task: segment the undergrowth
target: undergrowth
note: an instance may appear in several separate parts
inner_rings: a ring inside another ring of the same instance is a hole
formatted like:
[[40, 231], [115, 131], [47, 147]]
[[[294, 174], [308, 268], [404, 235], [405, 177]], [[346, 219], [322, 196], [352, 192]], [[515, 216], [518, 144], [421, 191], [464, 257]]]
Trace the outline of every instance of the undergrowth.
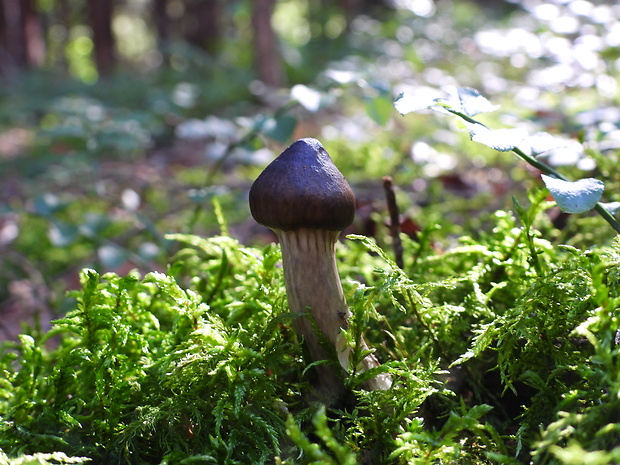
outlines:
[[414, 240], [405, 238], [405, 266], [401, 269], [369, 238], [354, 235], [338, 247], [341, 273], [353, 316], [350, 332], [363, 332], [395, 382], [391, 390], [367, 392], [356, 389], [365, 375], [354, 375], [346, 381], [353, 394], [347, 404], [328, 409], [312, 402], [302, 353], [291, 327], [292, 315], [288, 314], [278, 247], [249, 248], [224, 234], [206, 239], [185, 234], [167, 237], [181, 245], [165, 273], [121, 276], [85, 269], [81, 274], [82, 289], [74, 294], [75, 308], [45, 333], [22, 334], [18, 343], [6, 345], [0, 359], [0, 464], [35, 463], [167, 464], [232, 463], [418, 464], [461, 463], [610, 464], [620, 462], [620, 360], [617, 340], [620, 268], [620, 241], [587, 252], [568, 246], [552, 246], [536, 228], [549, 205], [543, 192], [531, 193], [529, 208], [515, 204], [516, 217], [505, 211], [495, 212], [492, 228], [442, 251], [434, 242], [440, 231], [429, 226]]

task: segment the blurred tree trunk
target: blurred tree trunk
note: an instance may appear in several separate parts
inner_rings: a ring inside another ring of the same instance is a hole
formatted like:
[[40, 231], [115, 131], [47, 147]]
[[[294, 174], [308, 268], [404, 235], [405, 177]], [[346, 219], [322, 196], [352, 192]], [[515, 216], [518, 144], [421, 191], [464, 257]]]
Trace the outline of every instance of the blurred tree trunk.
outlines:
[[0, 3], [2, 26], [0, 29], [0, 67], [3, 75], [10, 79], [12, 78], [28, 65], [28, 60], [26, 44], [26, 37], [23, 25], [23, 19], [22, 4], [20, 0], [1, 0]]
[[66, 53], [69, 36], [69, 30], [71, 22], [71, 9], [69, 4], [69, 0], [56, 0], [55, 13], [57, 15], [56, 22], [65, 26], [66, 33], [54, 43], [50, 42], [50, 48], [53, 44], [54, 48], [52, 52], [56, 61], [54, 64], [65, 72], [68, 71], [68, 58]]
[[32, 4], [32, 0], [0, 0], [0, 73], [9, 79], [14, 79], [21, 71], [30, 67], [42, 64], [45, 54], [45, 49], [39, 16]]
[[254, 45], [256, 69], [259, 79], [267, 85], [273, 87], [281, 87], [284, 83], [284, 73], [277, 38], [271, 24], [271, 20], [274, 4], [274, 0], [253, 0], [252, 25], [254, 36]]
[[153, 15], [156, 32], [156, 37], [158, 50], [161, 55], [164, 64], [168, 64], [168, 55], [167, 46], [169, 38], [169, 20], [167, 10], [167, 0], [153, 0]]
[[184, 18], [185, 26], [185, 31], [184, 36], [189, 42], [205, 50], [211, 54], [217, 53], [221, 34], [220, 25], [222, 21], [219, 0], [193, 0], [186, 3], [186, 13]]
[[112, 29], [113, 4], [112, 0], [92, 0], [88, 2], [89, 14], [89, 21], [93, 32], [94, 52], [96, 66], [99, 74], [104, 76], [110, 74], [116, 63], [115, 42]]
[[340, 0], [341, 8], [345, 18], [346, 24], [346, 32], [350, 31], [352, 21], [361, 13], [362, 9], [362, 5], [360, 0]]
[[41, 19], [38, 12], [33, 6], [32, 0], [21, 0], [22, 12], [22, 19], [26, 43], [25, 45], [28, 65], [34, 65], [39, 66], [43, 64], [45, 57], [46, 50], [41, 23]]

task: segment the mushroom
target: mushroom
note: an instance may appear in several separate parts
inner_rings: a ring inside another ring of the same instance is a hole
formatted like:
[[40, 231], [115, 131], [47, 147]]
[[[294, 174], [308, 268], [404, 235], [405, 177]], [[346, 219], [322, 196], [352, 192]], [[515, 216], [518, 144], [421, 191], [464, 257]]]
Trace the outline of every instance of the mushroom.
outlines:
[[[344, 296], [337, 269], [335, 253], [336, 243], [342, 230], [352, 223], [355, 213], [355, 196], [347, 181], [333, 163], [327, 152], [317, 139], [307, 138], [295, 142], [265, 168], [252, 185], [249, 194], [250, 209], [255, 221], [274, 230], [281, 246], [286, 292], [291, 312], [298, 315], [292, 323], [296, 333], [306, 344], [310, 358], [314, 361], [328, 361], [316, 365], [319, 391], [324, 398], [335, 402], [344, 392], [343, 378], [351, 370], [349, 358], [353, 349], [347, 342], [343, 330], [347, 330], [350, 313]], [[391, 378], [384, 373], [366, 381], [362, 387], [366, 389], [388, 389], [391, 385]], [[379, 366], [377, 359], [371, 354], [365, 357], [356, 369], [361, 372]], [[369, 350], [362, 339], [359, 344], [363, 351]]]

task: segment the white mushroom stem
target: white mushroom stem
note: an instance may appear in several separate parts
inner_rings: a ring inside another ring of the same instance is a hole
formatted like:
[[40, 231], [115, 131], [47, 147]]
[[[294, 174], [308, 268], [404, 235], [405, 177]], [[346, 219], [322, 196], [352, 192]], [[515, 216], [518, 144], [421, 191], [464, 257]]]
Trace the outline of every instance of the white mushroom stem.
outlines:
[[[345, 373], [351, 373], [350, 358], [353, 348], [348, 345], [343, 330], [347, 329], [350, 312], [345, 299], [339, 277], [336, 263], [335, 248], [340, 232], [327, 230], [302, 228], [292, 231], [274, 230], [281, 245], [286, 290], [291, 313], [310, 314], [315, 324], [305, 315], [299, 316], [293, 320], [293, 325], [298, 335], [303, 337], [307, 345], [311, 358], [315, 361], [331, 359], [329, 351], [335, 352]], [[341, 377], [345, 375], [332, 365], [323, 364], [318, 366], [321, 386], [324, 390], [340, 390], [342, 385]], [[387, 389], [392, 385], [389, 375], [381, 374], [365, 382], [363, 387], [370, 390], [379, 389]], [[372, 354], [366, 356], [356, 368], [357, 372], [380, 366]], [[369, 350], [366, 343], [361, 339], [360, 346], [363, 351]], [[326, 351], [325, 344], [330, 344]], [[323, 335], [317, 334], [318, 329]]]

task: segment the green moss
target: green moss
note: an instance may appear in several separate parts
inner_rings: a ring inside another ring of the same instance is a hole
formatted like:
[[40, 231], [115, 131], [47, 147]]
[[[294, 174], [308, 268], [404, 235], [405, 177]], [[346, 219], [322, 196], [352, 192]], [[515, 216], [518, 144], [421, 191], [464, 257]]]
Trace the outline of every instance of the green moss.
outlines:
[[186, 234], [168, 237], [185, 245], [172, 261], [167, 273], [121, 276], [84, 270], [81, 276], [82, 290], [73, 293], [78, 305], [42, 336], [21, 335], [19, 343], [6, 345], [0, 363], [0, 448], [13, 457], [52, 453], [91, 458], [94, 463], [292, 463], [354, 463], [369, 459], [373, 463], [571, 463], [571, 450], [605, 464], [616, 461], [620, 381], [616, 337], [619, 320], [620, 243], [586, 252], [568, 246], [554, 247], [531, 226], [547, 203], [534, 202], [530, 210], [520, 210], [525, 227], [509, 214], [499, 211], [492, 220], [496, 226], [476, 239], [463, 237], [458, 245], [440, 253], [431, 247], [422, 233], [418, 241], [405, 241], [406, 268], [401, 271], [384, 251], [364, 236], [354, 236], [337, 250], [353, 315], [351, 333], [363, 332], [394, 381], [392, 390], [371, 392], [356, 390], [364, 375], [354, 375], [346, 381], [354, 395], [348, 404], [325, 410], [307, 403], [308, 388], [302, 352], [296, 342], [287, 310], [277, 247], [248, 248], [225, 236], [204, 239]]

